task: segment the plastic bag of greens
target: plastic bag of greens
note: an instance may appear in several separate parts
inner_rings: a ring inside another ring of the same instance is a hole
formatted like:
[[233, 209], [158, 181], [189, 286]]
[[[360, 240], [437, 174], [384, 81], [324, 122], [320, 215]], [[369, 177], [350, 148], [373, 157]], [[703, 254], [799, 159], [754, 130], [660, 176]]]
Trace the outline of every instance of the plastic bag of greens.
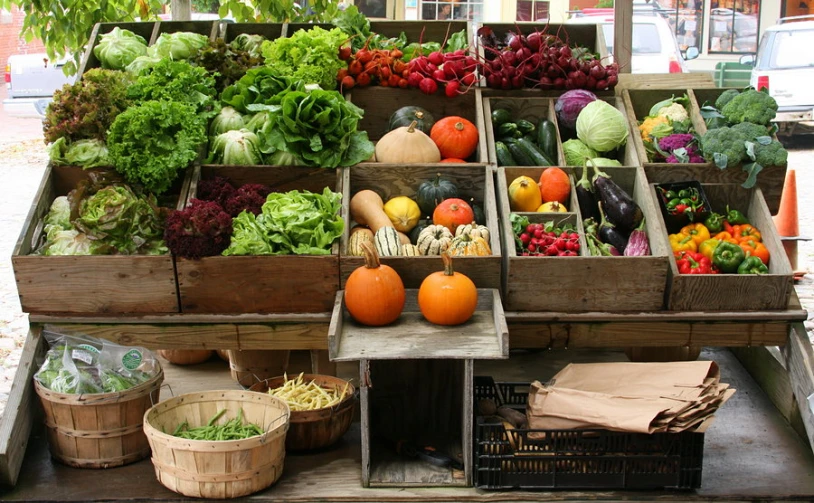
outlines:
[[72, 394], [107, 393], [120, 392], [130, 389], [150, 380], [160, 372], [160, 365], [154, 354], [143, 347], [124, 346], [80, 333], [74, 333], [46, 324], [43, 329], [43, 334], [50, 347], [41, 366], [34, 377], [42, 386], [59, 393]]

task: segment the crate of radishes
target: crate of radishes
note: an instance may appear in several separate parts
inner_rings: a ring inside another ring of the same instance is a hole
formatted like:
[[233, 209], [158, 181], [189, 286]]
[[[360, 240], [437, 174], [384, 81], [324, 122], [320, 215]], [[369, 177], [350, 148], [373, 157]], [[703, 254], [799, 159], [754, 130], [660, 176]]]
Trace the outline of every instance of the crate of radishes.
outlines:
[[658, 237], [663, 231], [641, 167], [612, 167], [584, 170], [573, 167], [500, 167], [497, 173], [497, 191], [504, 251], [503, 301], [506, 311], [550, 311], [573, 312], [598, 311], [655, 311], [663, 309], [668, 267], [667, 246]]

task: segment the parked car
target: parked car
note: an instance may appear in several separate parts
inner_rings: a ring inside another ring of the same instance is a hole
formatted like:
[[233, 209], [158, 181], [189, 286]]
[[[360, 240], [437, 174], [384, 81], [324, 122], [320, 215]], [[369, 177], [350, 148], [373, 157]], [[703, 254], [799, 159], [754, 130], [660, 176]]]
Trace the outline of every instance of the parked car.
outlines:
[[[631, 73], [677, 73], [688, 72], [684, 57], [676, 40], [674, 32], [665, 18], [654, 11], [646, 12], [641, 12], [637, 10], [632, 17], [633, 24], [631, 64]], [[614, 46], [614, 18], [612, 9], [585, 9], [581, 12], [566, 20], [566, 24], [601, 24], [608, 52], [612, 55]], [[697, 48], [691, 47], [686, 54], [686, 59], [692, 59], [698, 56]]]
[[814, 46], [814, 16], [807, 15], [783, 18], [779, 19], [777, 24], [766, 29], [761, 39], [756, 55], [741, 56], [741, 63], [753, 65], [750, 84], [757, 89], [767, 88], [770, 95], [778, 102], [778, 112], [775, 120], [779, 128], [778, 134], [785, 136], [796, 134], [814, 134], [814, 87], [811, 83], [814, 79], [814, 52], [807, 48]]
[[67, 83], [71, 83], [75, 80], [75, 76], [66, 76], [63, 72], [63, 62], [52, 64], [45, 53], [36, 53], [24, 55], [13, 55], [9, 57], [6, 67], [5, 78], [7, 89], [7, 97], [3, 102], [3, 108], [6, 115], [22, 117], [44, 117], [44, 112], [51, 100], [53, 93]]

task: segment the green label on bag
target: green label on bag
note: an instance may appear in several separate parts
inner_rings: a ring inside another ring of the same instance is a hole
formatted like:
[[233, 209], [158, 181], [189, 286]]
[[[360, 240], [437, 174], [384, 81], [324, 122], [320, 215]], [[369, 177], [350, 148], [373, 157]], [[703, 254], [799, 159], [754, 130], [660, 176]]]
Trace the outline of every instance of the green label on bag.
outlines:
[[130, 370], [134, 370], [140, 366], [143, 360], [141, 352], [135, 349], [130, 349], [122, 358], [122, 364], [126, 369]]

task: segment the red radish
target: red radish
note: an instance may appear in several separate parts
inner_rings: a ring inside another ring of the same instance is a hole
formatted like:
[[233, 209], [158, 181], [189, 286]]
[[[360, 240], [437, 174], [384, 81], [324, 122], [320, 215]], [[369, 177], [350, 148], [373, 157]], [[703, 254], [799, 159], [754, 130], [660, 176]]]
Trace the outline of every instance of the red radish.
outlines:
[[433, 65], [439, 66], [444, 63], [444, 54], [439, 51], [434, 51], [429, 54], [428, 58], [430, 63], [435, 64]]
[[341, 89], [344, 90], [353, 88], [356, 84], [356, 82], [352, 76], [348, 75], [346, 75], [341, 81]]
[[409, 85], [412, 87], [419, 87], [420, 83], [423, 79], [424, 78], [421, 73], [417, 72], [413, 72], [415, 73], [410, 73], [407, 80]]
[[438, 89], [437, 83], [431, 78], [426, 77], [422, 79], [419, 85], [419, 89], [426, 94], [432, 95], [436, 93]]
[[476, 76], [474, 73], [470, 72], [471, 73], [466, 73], [462, 78], [461, 76], [460, 82], [465, 86], [469, 87], [475, 84], [476, 80]]
[[446, 84], [445, 91], [445, 95], [448, 97], [454, 97], [459, 94], [460, 84], [458, 81], [452, 80]]
[[432, 78], [437, 81], [440, 82], [445, 82], [447, 79], [444, 70], [438, 69], [432, 73]]
[[350, 46], [341, 46], [339, 49], [338, 58], [343, 61], [347, 61], [350, 59], [352, 54]]

